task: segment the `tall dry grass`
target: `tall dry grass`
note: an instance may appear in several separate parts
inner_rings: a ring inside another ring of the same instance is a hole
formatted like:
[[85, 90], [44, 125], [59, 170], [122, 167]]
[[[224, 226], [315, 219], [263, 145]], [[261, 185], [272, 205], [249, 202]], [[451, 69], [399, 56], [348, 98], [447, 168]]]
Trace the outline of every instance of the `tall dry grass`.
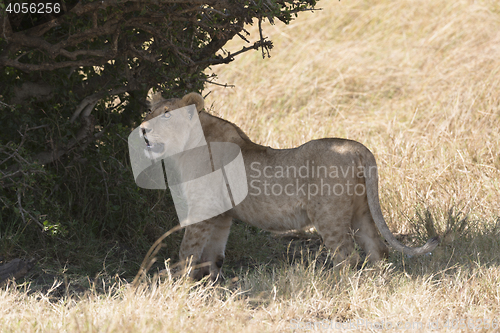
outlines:
[[[353, 271], [336, 271], [324, 268], [314, 255], [305, 255], [309, 260], [271, 266], [263, 264], [254, 270], [240, 275], [238, 282], [215, 287], [166, 278], [160, 282], [145, 284], [135, 294], [128, 284], [105, 284], [83, 296], [51, 297], [45, 293], [8, 289], [0, 290], [0, 330], [8, 332], [92, 332], [96, 331], [119, 332], [281, 332], [299, 328], [310, 331], [323, 331], [335, 322], [347, 324], [358, 322], [361, 326], [348, 326], [359, 331], [380, 331], [372, 324], [379, 322], [401, 323], [417, 331], [429, 331], [429, 326], [437, 323], [443, 332], [448, 327], [464, 331], [480, 328], [491, 331], [500, 311], [499, 229], [500, 185], [500, 4], [497, 0], [459, 1], [405, 0], [399, 1], [381, 0], [371, 1], [320, 1], [321, 11], [303, 14], [289, 26], [267, 26], [264, 32], [276, 42], [271, 58], [262, 60], [260, 52], [246, 53], [227, 66], [213, 67], [221, 83], [235, 84], [235, 88], [208, 87], [212, 92], [206, 100], [215, 113], [237, 124], [257, 142], [279, 148], [292, 147], [319, 137], [344, 137], [362, 142], [374, 152], [380, 168], [381, 205], [390, 228], [397, 233], [419, 233], [425, 220], [434, 220], [440, 233], [451, 224], [454, 231], [432, 256], [409, 259], [393, 253], [388, 263]], [[235, 40], [227, 49], [235, 51], [243, 44]]]
[[[276, 46], [270, 59], [262, 60], [260, 52], [238, 58], [229, 66], [214, 69], [219, 75], [218, 82], [234, 84], [235, 88], [208, 87], [212, 92], [208, 99], [217, 113], [239, 125], [257, 142], [279, 148], [294, 147], [312, 139], [324, 137], [344, 137], [362, 142], [375, 153], [380, 167], [381, 189], [385, 215], [395, 229], [403, 217], [413, 215], [416, 203], [420, 202], [446, 210], [454, 205], [483, 219], [498, 216], [499, 199], [500, 139], [500, 36], [499, 32], [500, 4], [495, 1], [434, 1], [420, 0], [416, 1], [353, 1], [337, 3], [321, 2], [324, 9], [313, 14], [305, 14], [289, 26], [278, 25], [266, 28], [267, 35], [275, 41]], [[226, 47], [231, 50], [239, 49], [239, 42]]]

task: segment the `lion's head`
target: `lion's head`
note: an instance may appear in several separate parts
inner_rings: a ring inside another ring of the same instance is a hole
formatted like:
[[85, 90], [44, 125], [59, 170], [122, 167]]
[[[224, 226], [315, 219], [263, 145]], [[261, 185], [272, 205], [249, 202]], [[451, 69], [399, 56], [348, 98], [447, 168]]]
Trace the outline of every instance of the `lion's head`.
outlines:
[[149, 112], [140, 126], [141, 137], [145, 140], [146, 144], [145, 155], [153, 159], [159, 158], [167, 153], [171, 155], [199, 145], [200, 141], [204, 141], [203, 131], [199, 122], [197, 112], [192, 108], [183, 108], [194, 104], [196, 111], [200, 112], [204, 107], [204, 101], [201, 95], [194, 93], [190, 93], [181, 98], [164, 99], [159, 95], [155, 95], [148, 100], [149, 108]]

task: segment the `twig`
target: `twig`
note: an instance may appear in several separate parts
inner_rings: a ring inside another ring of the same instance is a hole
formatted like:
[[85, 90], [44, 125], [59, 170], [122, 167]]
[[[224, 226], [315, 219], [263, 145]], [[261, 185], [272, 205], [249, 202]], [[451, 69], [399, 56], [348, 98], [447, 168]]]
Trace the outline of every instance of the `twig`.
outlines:
[[263, 46], [267, 49], [272, 49], [273, 45], [272, 41], [268, 40], [263, 40], [265, 41], [259, 41], [255, 42], [252, 46], [247, 47], [243, 47], [241, 50], [236, 52], [232, 54], [229, 51], [227, 56], [223, 57], [219, 56], [218, 58], [205, 60], [201, 61], [195, 63], [195, 65], [203, 65], [207, 64], [211, 65], [222, 64], [226, 64], [234, 60], [234, 57], [242, 53], [246, 52], [250, 50], [258, 50], [258, 48]]
[[1, 101], [0, 100], [0, 105], [2, 108], [5, 107], [13, 108], [14, 106], [7, 104]]
[[27, 225], [27, 223], [24, 216], [24, 210], [21, 204], [21, 196], [20, 191], [18, 188], [17, 195], [18, 201], [19, 211], [21, 215], [21, 217], [25, 225]]
[[[240, 33], [238, 31], [237, 35], [246, 42], [249, 43], [251, 42], [244, 36]], [[247, 34], [248, 35], [250, 34], [245, 30], [245, 31]]]
[[109, 203], [109, 194], [108, 187], [105, 175], [107, 174], [103, 167], [102, 161], [99, 161], [100, 169], [101, 169], [104, 182], [105, 186], [106, 195], [107, 199], [107, 203]]
[[207, 80], [205, 80], [205, 82], [219, 86], [226, 88], [233, 88], [236, 86], [231, 84], [225, 83], [227, 84], [221, 84], [213, 81]]
[[49, 125], [47, 124], [43, 124], [45, 125], [40, 125], [35, 127], [29, 128], [26, 130], [26, 132], [29, 131], [38, 129], [43, 128], [49, 127]]
[[[262, 18], [263, 17], [259, 16], [258, 21], [258, 25], [260, 38], [260, 42], [263, 43], [264, 39], [262, 31]], [[261, 46], [262, 56], [264, 60], [265, 57], [264, 48], [265, 47]], [[268, 58], [269, 56], [269, 52], [267, 52], [268, 54]]]
[[26, 213], [42, 230], [43, 232], [44, 230], [44, 226], [38, 220], [38, 219], [31, 215], [31, 213], [23, 208], [21, 202], [21, 197], [20, 190], [18, 190], [17, 193], [18, 202], [19, 210], [21, 214], [21, 217], [25, 225], [27, 225], [27, 224], [24, 213], [25, 214]]
[[213, 12], [220, 15], [224, 17], [228, 17], [228, 15], [220, 11], [213, 8], [202, 8], [203, 11], [208, 11]]

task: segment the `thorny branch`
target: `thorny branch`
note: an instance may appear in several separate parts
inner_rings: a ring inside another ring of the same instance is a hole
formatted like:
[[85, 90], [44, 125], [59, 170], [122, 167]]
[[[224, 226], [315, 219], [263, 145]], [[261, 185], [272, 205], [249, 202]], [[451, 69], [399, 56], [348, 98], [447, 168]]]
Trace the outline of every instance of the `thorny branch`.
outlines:
[[[260, 39], [254, 46], [244, 50], [255, 49], [255, 45], [261, 46], [263, 57], [269, 56], [269, 45], [263, 36], [262, 22], [265, 17], [272, 21], [273, 15], [281, 19], [278, 4], [282, 6], [282, 13], [293, 13], [312, 9], [303, 5], [314, 1], [277, 1], [271, 5], [271, 1], [263, 2], [259, 12], [243, 2], [228, 0], [103, 0], [84, 3], [79, 1], [60, 16], [26, 29], [17, 26], [13, 28], [6, 12], [0, 12], [0, 34], [4, 39], [0, 54], [0, 67], [9, 66], [26, 72], [39, 71], [49, 71], [67, 67], [100, 66], [115, 58], [120, 54], [130, 57], [139, 57], [150, 62], [161, 62], [165, 57], [165, 48], [185, 66], [192, 67], [206, 66], [230, 62], [231, 57], [222, 60], [212, 58], [216, 51], [236, 34], [247, 41], [241, 34], [244, 24], [251, 23], [254, 17], [258, 18]], [[75, 16], [83, 22], [92, 22], [76, 29], [62, 38], [58, 36], [55, 29], [75, 22]], [[193, 28], [194, 36], [178, 36], [174, 43], [172, 36], [180, 29], [177, 27]], [[205, 44], [195, 43], [188, 46], [186, 42], [193, 38], [203, 38], [208, 35], [210, 42]], [[145, 48], [143, 43], [152, 38], [157, 45]], [[139, 37], [143, 34], [148, 34], [146, 38], [126, 38], [132, 33]], [[105, 16], [99, 10], [105, 9], [110, 13]], [[39, 54], [39, 61], [34, 61], [34, 54]], [[254, 1], [250, 1], [251, 6], [258, 6]], [[25, 59], [29, 53], [32, 60]], [[139, 11], [140, 15], [129, 15]], [[183, 46], [187, 51], [180, 51]], [[232, 57], [241, 53], [233, 53]]]
[[[77, 133], [63, 143], [53, 143], [49, 151], [40, 152], [23, 162], [18, 151], [13, 151], [1, 164], [14, 158], [18, 164], [1, 171], [0, 180], [21, 175], [23, 171], [21, 165], [35, 161], [42, 165], [53, 162], [77, 147], [83, 147], [91, 141], [95, 127], [95, 120], [91, 115], [97, 103], [103, 98], [124, 93], [132, 94], [155, 86], [176, 87], [183, 91], [206, 83], [219, 84], [207, 79], [203, 71], [208, 66], [229, 63], [244, 52], [261, 49], [263, 57], [269, 57], [274, 44], [263, 35], [262, 22], [266, 19], [272, 22], [273, 17], [288, 22], [292, 13], [309, 10], [315, 6], [315, 0], [268, 0], [264, 1], [206, 0], [119, 0], [81, 1], [73, 0], [64, 2], [59, 16], [41, 16], [37, 22], [41, 24], [26, 23], [23, 18], [0, 10], [0, 68], [9, 67], [30, 75], [34, 72], [59, 70], [67, 68], [68, 74], [61, 72], [63, 76], [80, 75], [99, 68], [99, 75], [88, 75], [81, 83], [71, 87], [71, 92], [80, 102], [68, 117], [71, 124], [79, 119], [81, 126]], [[259, 39], [252, 44], [232, 53], [216, 55], [231, 38], [238, 36], [250, 44], [248, 33], [244, 28], [245, 24], [252, 24], [254, 19], [258, 19]], [[49, 98], [57, 92], [48, 84], [43, 94], [34, 92], [33, 86], [24, 83], [14, 90], [14, 97], [6, 103], [0, 102], [0, 108], [9, 107], [32, 97]]]
[[216, 58], [209, 59], [195, 63], [198, 65], [207, 65], [226, 64], [234, 60], [234, 57], [242, 53], [246, 52], [250, 50], [257, 50], [260, 48], [268, 50], [272, 49], [273, 45], [272, 41], [268, 40], [256, 41], [252, 46], [246, 47], [242, 47], [242, 49], [232, 54], [228, 51], [226, 57], [217, 56]]

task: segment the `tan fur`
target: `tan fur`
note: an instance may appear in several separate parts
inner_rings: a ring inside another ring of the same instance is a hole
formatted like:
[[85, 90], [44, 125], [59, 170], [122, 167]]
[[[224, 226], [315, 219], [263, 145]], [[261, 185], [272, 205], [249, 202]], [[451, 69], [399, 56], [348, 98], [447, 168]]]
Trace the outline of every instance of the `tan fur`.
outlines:
[[[236, 125], [202, 111], [204, 103], [202, 97], [195, 93], [189, 93], [181, 99], [169, 99], [156, 98], [145, 121], [171, 110], [192, 104], [196, 105], [203, 130], [207, 142], [232, 142], [238, 144], [242, 152], [249, 185], [249, 194], [241, 203], [232, 209], [216, 217], [187, 227], [180, 249], [180, 259], [185, 260], [191, 257], [194, 262], [209, 263], [206, 267], [193, 271], [191, 275], [198, 278], [209, 273], [213, 279], [217, 278], [221, 268], [230, 227], [233, 218], [243, 221], [266, 230], [275, 231], [298, 230], [313, 225], [321, 236], [326, 246], [335, 252], [336, 261], [341, 262], [345, 260], [352, 264], [358, 262], [359, 258], [354, 248], [354, 240], [360, 245], [372, 262], [387, 257], [388, 251], [387, 247], [380, 237], [379, 230], [392, 247], [411, 256], [431, 252], [438, 244], [438, 239], [431, 239], [421, 248], [409, 248], [399, 243], [387, 227], [380, 208], [378, 192], [378, 179], [376, 163], [373, 154], [360, 143], [350, 140], [331, 138], [310, 141], [297, 148], [280, 150], [262, 146], [251, 141]], [[316, 196], [304, 195], [300, 191], [294, 195], [256, 195], [257, 191], [251, 184], [263, 184], [267, 181], [270, 188], [284, 188], [297, 179], [299, 186], [320, 186], [326, 182], [330, 186], [343, 189], [356, 185], [367, 190], [362, 193], [344, 193], [340, 195]], [[298, 167], [308, 165], [335, 167], [348, 172], [340, 173], [339, 177], [271, 177], [263, 172], [259, 175], [255, 166], [259, 164], [260, 170], [280, 170], [280, 167]], [[153, 134], [157, 140], [167, 140], [170, 133], [152, 133], [147, 135], [150, 141]], [[349, 172], [354, 169], [366, 171], [362, 174]]]

